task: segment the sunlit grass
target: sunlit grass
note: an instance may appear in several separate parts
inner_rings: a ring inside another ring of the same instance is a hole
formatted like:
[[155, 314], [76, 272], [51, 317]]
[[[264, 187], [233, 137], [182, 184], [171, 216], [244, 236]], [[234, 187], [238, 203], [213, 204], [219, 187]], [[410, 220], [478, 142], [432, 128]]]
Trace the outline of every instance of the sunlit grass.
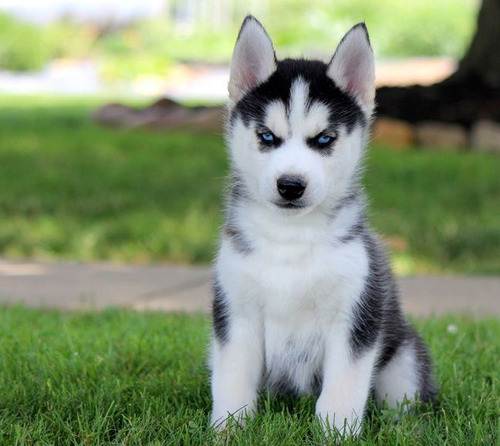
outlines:
[[[18, 308], [3, 308], [0, 314], [0, 329], [3, 334], [0, 346], [0, 444], [123, 445], [196, 445], [219, 444], [244, 445], [323, 445], [323, 432], [314, 417], [314, 398], [303, 398], [299, 400], [262, 397], [258, 416], [243, 429], [227, 432], [218, 437], [208, 426], [210, 406], [209, 374], [206, 368], [209, 321], [203, 316], [191, 316], [137, 313], [112, 310], [97, 314], [36, 311]], [[475, 321], [467, 317], [449, 316], [444, 318], [416, 321], [435, 358], [440, 394], [435, 409], [422, 408], [398, 422], [393, 421], [393, 414], [370, 405], [360, 440], [347, 440], [341, 444], [388, 445], [494, 445], [498, 439], [499, 387], [498, 358], [500, 354], [500, 326], [497, 320]]]

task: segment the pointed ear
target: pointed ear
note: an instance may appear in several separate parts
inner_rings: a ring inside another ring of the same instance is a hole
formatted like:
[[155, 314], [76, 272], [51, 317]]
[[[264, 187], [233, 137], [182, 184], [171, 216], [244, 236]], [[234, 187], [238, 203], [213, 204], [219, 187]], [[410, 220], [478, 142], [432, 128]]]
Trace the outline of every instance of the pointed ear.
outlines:
[[230, 98], [235, 102], [239, 100], [245, 93], [254, 88], [267, 79], [276, 70], [276, 61], [275, 54], [272, 43], [267, 33], [261, 24], [252, 16], [247, 16], [242, 25], [234, 50], [230, 68], [230, 78], [228, 88]]
[[361, 100], [361, 102], [366, 108], [369, 114], [373, 112], [375, 93], [375, 77], [374, 56], [371, 48], [367, 29], [364, 23], [360, 23], [352, 28], [344, 37], [341, 41], [328, 67], [327, 74], [336, 84], [340, 89], [352, 96]]

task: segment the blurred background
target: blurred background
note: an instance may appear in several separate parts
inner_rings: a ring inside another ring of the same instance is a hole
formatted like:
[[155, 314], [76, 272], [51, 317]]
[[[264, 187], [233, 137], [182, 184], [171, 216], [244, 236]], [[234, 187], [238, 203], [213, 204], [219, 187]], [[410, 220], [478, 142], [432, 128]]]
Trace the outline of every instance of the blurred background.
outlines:
[[81, 261], [208, 263], [213, 258], [221, 216], [227, 161], [221, 132], [229, 62], [239, 27], [245, 15], [251, 12], [262, 21], [274, 41], [278, 56], [330, 58], [339, 40], [352, 25], [365, 20], [376, 56], [379, 112], [367, 161], [366, 183], [373, 223], [391, 249], [398, 274], [458, 273], [463, 274], [500, 274], [500, 74], [497, 32], [500, 7], [497, 0], [379, 0], [346, 0], [309, 2], [304, 0], [105, 0], [0, 0], [0, 258]]
[[[82, 93], [109, 92], [110, 88], [125, 94], [154, 95], [176, 92], [175, 83], [185, 82], [204, 68], [193, 64], [213, 67], [211, 79], [218, 91], [209, 88], [201, 93], [204, 98], [211, 93], [218, 101], [225, 97], [224, 72], [215, 70], [217, 66], [225, 67], [230, 58], [235, 38], [243, 17], [248, 13], [254, 14], [265, 24], [282, 56], [330, 57], [338, 41], [353, 24], [364, 21], [368, 24], [377, 58], [383, 60], [417, 57], [438, 57], [437, 66], [445, 73], [453, 68], [452, 63], [463, 55], [474, 32], [479, 0], [406, 1], [388, 0], [377, 2], [362, 0], [319, 1], [312, 3], [302, 0], [254, 0], [243, 2], [235, 0], [92, 0], [83, 2], [75, 0], [0, 0], [0, 69], [19, 72], [43, 71], [37, 77], [40, 82], [38, 87], [25, 76], [17, 83], [0, 85], [1, 90], [19, 88], [24, 92], [28, 89], [35, 91], [43, 87], [43, 91]], [[78, 82], [67, 81], [63, 76], [64, 71], [70, 77], [77, 78]], [[195, 92], [183, 91], [184, 95], [195, 96]]]

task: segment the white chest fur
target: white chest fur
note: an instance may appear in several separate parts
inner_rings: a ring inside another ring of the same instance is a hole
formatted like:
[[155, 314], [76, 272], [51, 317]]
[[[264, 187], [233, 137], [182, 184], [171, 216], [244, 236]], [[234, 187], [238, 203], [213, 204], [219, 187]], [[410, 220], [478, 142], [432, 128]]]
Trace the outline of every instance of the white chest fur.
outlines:
[[228, 294], [236, 310], [238, 306], [253, 306], [271, 318], [304, 317], [299, 312], [311, 313], [317, 318], [325, 317], [330, 320], [339, 312], [346, 311], [360, 294], [368, 269], [368, 258], [362, 242], [354, 240], [349, 243], [338, 242], [335, 237], [335, 232], [342, 232], [343, 228], [337, 227], [324, 216], [307, 215], [295, 219], [291, 218], [278, 219], [265, 215], [259, 215], [254, 209], [247, 212], [242, 211], [238, 217], [238, 223], [252, 247], [252, 251], [247, 255], [236, 252], [230, 240], [223, 238], [216, 266], [217, 274]]
[[311, 393], [316, 371], [320, 368], [323, 360], [326, 339], [330, 338], [335, 331], [344, 332], [348, 325], [352, 306], [360, 296], [368, 270], [368, 261], [365, 249], [361, 242], [339, 243], [332, 236], [332, 228], [324, 221], [319, 221], [309, 218], [306, 226], [302, 220], [285, 226], [268, 219], [265, 227], [253, 226], [253, 217], [243, 220], [247, 236], [251, 234], [252, 251], [247, 256], [236, 252], [230, 240], [223, 239], [216, 267], [218, 277], [227, 293], [232, 315], [235, 319], [251, 320], [258, 328], [258, 336], [263, 344], [267, 379], [271, 384], [280, 381], [285, 373], [293, 382], [294, 388], [301, 393]]

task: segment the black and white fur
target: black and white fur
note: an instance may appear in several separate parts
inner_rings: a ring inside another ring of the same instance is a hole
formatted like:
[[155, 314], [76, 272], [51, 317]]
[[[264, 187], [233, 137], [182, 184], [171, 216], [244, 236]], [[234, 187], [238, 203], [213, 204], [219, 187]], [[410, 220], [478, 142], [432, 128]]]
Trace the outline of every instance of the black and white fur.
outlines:
[[401, 313], [396, 285], [383, 248], [368, 227], [365, 216], [365, 201], [360, 181], [365, 143], [368, 137], [375, 97], [373, 56], [365, 24], [358, 24], [346, 34], [329, 63], [299, 59], [277, 60], [271, 40], [260, 23], [250, 16], [245, 19], [237, 40], [231, 65], [229, 118], [227, 138], [232, 168], [226, 220], [215, 265], [213, 311], [214, 333], [211, 359], [213, 407], [211, 423], [222, 429], [230, 416], [242, 419], [255, 411], [259, 389], [268, 387], [272, 392], [317, 395], [316, 413], [323, 424], [345, 432], [358, 433], [368, 396], [373, 390], [376, 400], [395, 407], [407, 400], [433, 401], [436, 393], [431, 372], [431, 361], [423, 342]]

